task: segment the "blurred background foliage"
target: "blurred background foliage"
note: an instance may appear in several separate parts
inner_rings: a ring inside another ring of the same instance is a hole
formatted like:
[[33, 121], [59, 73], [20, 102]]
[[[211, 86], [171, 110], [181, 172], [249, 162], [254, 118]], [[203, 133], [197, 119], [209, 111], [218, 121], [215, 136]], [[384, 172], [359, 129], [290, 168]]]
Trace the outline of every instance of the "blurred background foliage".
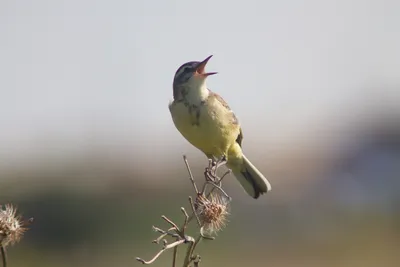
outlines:
[[[176, 221], [181, 220], [180, 206], [188, 207], [187, 197], [193, 194], [182, 158], [186, 153], [197, 180], [201, 178], [207, 162], [204, 156], [184, 140], [174, 128], [167, 107], [171, 94], [171, 81], [176, 68], [185, 61], [202, 59], [212, 53], [216, 55], [210, 62], [210, 69], [221, 72], [208, 82], [211, 88], [224, 96], [241, 120], [244, 133], [243, 147], [247, 155], [271, 181], [274, 190], [256, 201], [247, 196], [234, 179], [226, 179], [225, 188], [233, 198], [229, 223], [216, 240], [202, 243], [199, 247], [203, 266], [272, 266], [277, 267], [400, 266], [400, 228], [400, 56], [399, 1], [249, 1], [241, 4], [224, 1], [170, 1], [84, 1], [4, 1], [0, 3], [0, 91], [0, 204], [15, 203], [23, 215], [36, 219], [20, 244], [8, 249], [10, 266], [139, 266], [134, 257], [151, 258], [159, 248], [150, 242], [156, 237], [150, 226], [166, 227], [160, 216], [165, 215]], [[165, 253], [153, 266], [170, 266], [170, 253]], [[202, 34], [207, 41], [197, 42]]]

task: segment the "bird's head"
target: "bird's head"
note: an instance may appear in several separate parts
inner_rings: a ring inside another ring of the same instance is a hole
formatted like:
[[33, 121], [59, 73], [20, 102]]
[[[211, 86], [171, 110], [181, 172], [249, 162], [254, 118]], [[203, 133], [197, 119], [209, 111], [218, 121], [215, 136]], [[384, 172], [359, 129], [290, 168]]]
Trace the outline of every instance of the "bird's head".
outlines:
[[213, 55], [210, 55], [204, 60], [200, 62], [198, 61], [193, 61], [185, 63], [179, 67], [175, 74], [173, 83], [175, 88], [175, 86], [186, 84], [189, 83], [200, 83], [204, 81], [208, 76], [216, 74], [218, 72], [205, 72], [205, 68], [207, 63], [212, 56]]

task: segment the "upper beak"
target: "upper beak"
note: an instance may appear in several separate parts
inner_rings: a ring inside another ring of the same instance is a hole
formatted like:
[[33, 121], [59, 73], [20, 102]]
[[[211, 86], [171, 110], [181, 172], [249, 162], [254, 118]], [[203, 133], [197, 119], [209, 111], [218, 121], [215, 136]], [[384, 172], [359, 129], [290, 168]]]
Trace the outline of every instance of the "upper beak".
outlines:
[[209, 56], [198, 65], [196, 70], [198, 74], [199, 74], [206, 77], [210, 75], [213, 75], [218, 73], [216, 72], [211, 72], [205, 73], [205, 67], [207, 63], [212, 56], [211, 54], [210, 56]]

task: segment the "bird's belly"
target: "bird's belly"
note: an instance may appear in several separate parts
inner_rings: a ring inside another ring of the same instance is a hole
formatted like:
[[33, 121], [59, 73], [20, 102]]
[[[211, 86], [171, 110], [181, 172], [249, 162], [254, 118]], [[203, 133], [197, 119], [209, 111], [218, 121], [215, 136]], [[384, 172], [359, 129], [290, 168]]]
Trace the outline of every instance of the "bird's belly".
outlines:
[[239, 131], [235, 125], [232, 125], [223, 120], [223, 116], [220, 114], [203, 106], [200, 110], [198, 117], [195, 112], [190, 113], [188, 108], [183, 104], [178, 104], [171, 108], [171, 113], [175, 126], [184, 137], [193, 145], [202, 151], [208, 156], [220, 157], [226, 153], [230, 145], [234, 143], [238, 135]]

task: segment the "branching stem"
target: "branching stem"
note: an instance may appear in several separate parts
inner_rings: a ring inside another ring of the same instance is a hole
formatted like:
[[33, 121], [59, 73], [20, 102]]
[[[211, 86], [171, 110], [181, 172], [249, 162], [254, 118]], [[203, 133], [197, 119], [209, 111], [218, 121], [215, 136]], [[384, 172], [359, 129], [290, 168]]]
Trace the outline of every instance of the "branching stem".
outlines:
[[0, 246], [0, 249], [2, 257], [2, 261], [3, 267], [6, 267], [7, 265], [7, 259], [6, 250], [4, 246]]
[[153, 263], [163, 252], [167, 250], [175, 247], [187, 241], [184, 240], [179, 240], [175, 242], [164, 246], [151, 260], [147, 261], [144, 260], [138, 257], [136, 259], [144, 264], [148, 265], [149, 264]]
[[[193, 186], [196, 196], [195, 201], [190, 195], [188, 200], [192, 211], [190, 215], [186, 212], [185, 208], [181, 207], [181, 211], [184, 217], [184, 221], [181, 227], [167, 217], [163, 215], [162, 219], [170, 225], [170, 228], [166, 231], [157, 227], [153, 226], [153, 230], [161, 235], [152, 242], [158, 244], [162, 241], [163, 245], [162, 247], [153, 258], [147, 261], [138, 257], [135, 259], [144, 264], [151, 264], [158, 259], [161, 254], [165, 251], [173, 248], [172, 267], [176, 267], [177, 261], [178, 247], [183, 244], [188, 244], [183, 264], [183, 267], [188, 267], [192, 264], [196, 267], [200, 265], [200, 255], [194, 255], [195, 249], [202, 239], [214, 240], [215, 238], [204, 234], [204, 228], [206, 224], [203, 217], [203, 211], [198, 211], [199, 205], [203, 205], [203, 202], [198, 202], [198, 199], [209, 201], [212, 199], [211, 195], [216, 188], [223, 196], [230, 200], [231, 199], [227, 193], [222, 188], [222, 181], [224, 177], [228, 175], [230, 171], [225, 172], [221, 177], [217, 177], [217, 171], [219, 167], [226, 164], [226, 159], [224, 158], [218, 161], [209, 160], [209, 164], [204, 173], [205, 177], [205, 181], [202, 187], [202, 191], [199, 191], [190, 168], [187, 158], [183, 155], [183, 159], [189, 175], [189, 178]], [[196, 239], [185, 234], [188, 225], [195, 216], [199, 228], [199, 233]], [[165, 238], [168, 236], [174, 238], [174, 242], [169, 244]], [[3, 262], [3, 266], [5, 266], [5, 252], [2, 247]], [[209, 185], [211, 189], [207, 190]]]

